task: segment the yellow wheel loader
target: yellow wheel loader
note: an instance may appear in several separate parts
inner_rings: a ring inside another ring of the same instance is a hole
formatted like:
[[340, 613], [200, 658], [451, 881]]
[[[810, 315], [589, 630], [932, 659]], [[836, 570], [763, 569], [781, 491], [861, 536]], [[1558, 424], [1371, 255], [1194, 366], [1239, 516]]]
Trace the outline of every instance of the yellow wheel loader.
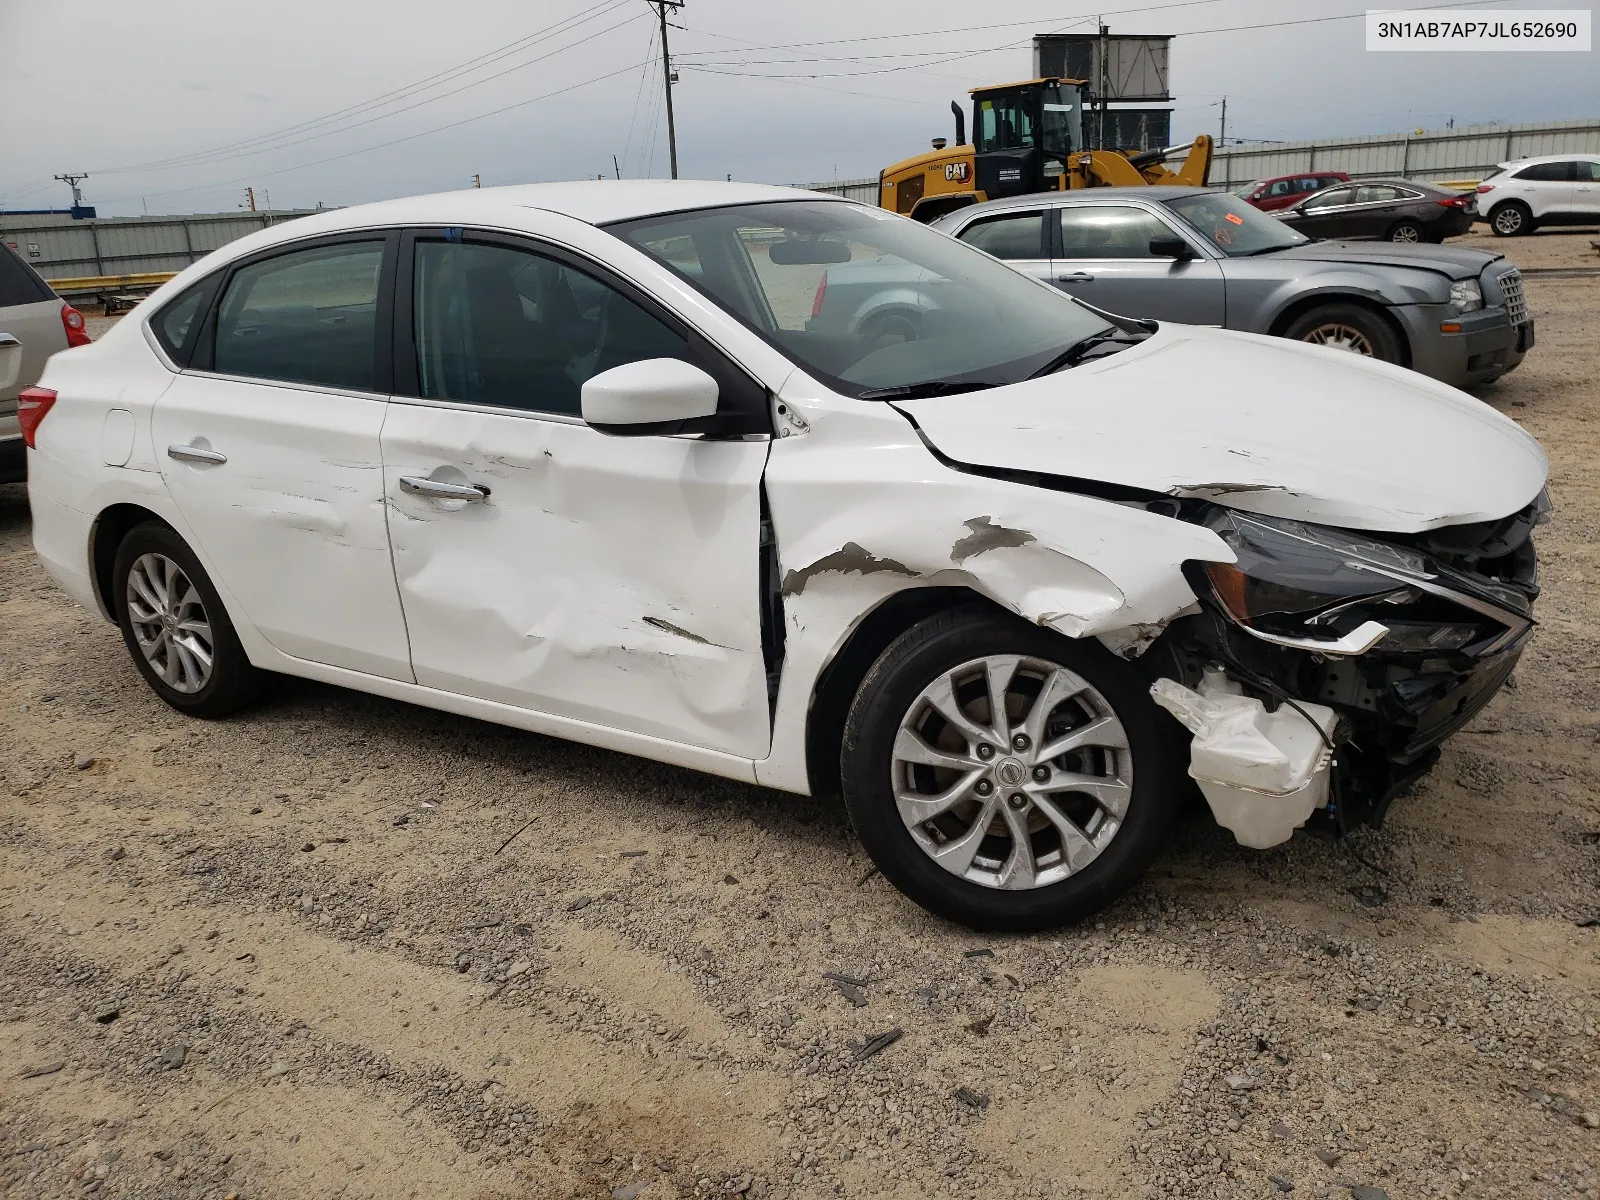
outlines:
[[[1212, 154], [1212, 139], [1202, 134], [1189, 144], [1129, 154], [1117, 150], [1089, 149], [1085, 139], [1084, 80], [1045, 78], [973, 89], [973, 141], [966, 143], [963, 110], [952, 101], [956, 125], [955, 146], [938, 137], [931, 151], [886, 167], [880, 174], [880, 206], [927, 223], [962, 206], [1010, 195], [1090, 187], [1171, 184], [1202, 186], [1207, 183]], [[1166, 159], [1183, 151], [1189, 152], [1178, 171], [1167, 168]]]

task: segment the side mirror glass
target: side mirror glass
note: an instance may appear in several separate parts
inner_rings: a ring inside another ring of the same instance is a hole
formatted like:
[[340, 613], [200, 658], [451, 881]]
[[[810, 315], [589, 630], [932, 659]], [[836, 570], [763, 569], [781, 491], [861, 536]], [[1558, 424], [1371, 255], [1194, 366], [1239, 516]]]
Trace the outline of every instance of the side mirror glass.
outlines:
[[23, 346], [14, 336], [6, 333], [0, 333], [0, 392], [4, 392], [14, 387], [20, 375], [22, 364]]
[[1150, 239], [1148, 250], [1153, 257], [1186, 260], [1195, 256], [1191, 247], [1184, 239], [1174, 236], [1161, 236]]
[[768, 257], [771, 262], [778, 265], [833, 265], [848, 262], [852, 259], [851, 249], [846, 243], [824, 238], [793, 239], [789, 238], [771, 244], [768, 248]]
[[620, 436], [685, 433], [687, 424], [716, 416], [719, 389], [715, 380], [702, 369], [679, 359], [657, 358], [625, 364], [594, 375], [581, 385], [581, 411], [586, 423], [600, 432]]

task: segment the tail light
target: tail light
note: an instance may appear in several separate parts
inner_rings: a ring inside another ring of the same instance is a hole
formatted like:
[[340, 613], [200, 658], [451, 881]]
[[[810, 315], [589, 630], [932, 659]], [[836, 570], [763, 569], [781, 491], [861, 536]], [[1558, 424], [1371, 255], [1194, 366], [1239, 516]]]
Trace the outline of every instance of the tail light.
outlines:
[[1437, 199], [1436, 203], [1441, 206], [1446, 207], [1464, 208], [1468, 202], [1467, 197], [1463, 196]]
[[60, 315], [64, 328], [69, 348], [91, 344], [91, 339], [86, 330], [83, 315], [69, 304], [63, 304]]
[[824, 271], [820, 279], [814, 295], [811, 313], [812, 318], [819, 317], [823, 306], [828, 284], [828, 272]]
[[17, 399], [17, 417], [25, 445], [29, 448], [35, 448], [35, 436], [37, 428], [57, 400], [57, 392], [48, 388], [32, 387], [20, 392]]
[[1485, 194], [1494, 190], [1495, 185], [1489, 184], [1480, 184], [1476, 190], [1478, 194]]

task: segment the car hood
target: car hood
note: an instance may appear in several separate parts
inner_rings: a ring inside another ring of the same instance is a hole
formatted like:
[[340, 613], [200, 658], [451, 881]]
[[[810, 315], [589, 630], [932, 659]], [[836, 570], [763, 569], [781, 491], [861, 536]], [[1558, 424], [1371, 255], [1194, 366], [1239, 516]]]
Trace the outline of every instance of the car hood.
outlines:
[[[1266, 258], [1403, 268], [1431, 271], [1455, 280], [1478, 277], [1486, 266], [1505, 256], [1473, 248], [1451, 246], [1400, 244], [1374, 240], [1370, 241], [1318, 241], [1274, 252]], [[1295, 213], [1268, 214], [1283, 220], [1300, 215]]]
[[980, 392], [894, 402], [939, 453], [957, 464], [1045, 474], [1173, 496], [1207, 499], [1245, 511], [1355, 529], [1404, 533], [1501, 518], [1531, 503], [1545, 483], [1548, 461], [1536, 439], [1479, 400], [1413, 372], [1344, 352], [1264, 336], [1164, 323], [1152, 337], [1128, 350], [1035, 380]]

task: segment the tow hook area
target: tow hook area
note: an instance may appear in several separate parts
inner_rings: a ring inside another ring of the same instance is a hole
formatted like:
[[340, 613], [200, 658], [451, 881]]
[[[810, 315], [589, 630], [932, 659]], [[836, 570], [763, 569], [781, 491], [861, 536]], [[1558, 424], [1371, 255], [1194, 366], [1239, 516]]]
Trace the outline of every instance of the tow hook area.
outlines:
[[1240, 845], [1261, 849], [1285, 842], [1317, 809], [1328, 803], [1332, 762], [1330, 744], [1337, 716], [1330, 707], [1297, 700], [1298, 708], [1285, 704], [1270, 714], [1260, 700], [1248, 696], [1220, 670], [1207, 669], [1197, 692], [1169, 678], [1158, 678], [1151, 687], [1152, 698], [1192, 732], [1190, 775], [1197, 781], [1218, 823], [1232, 832]]

